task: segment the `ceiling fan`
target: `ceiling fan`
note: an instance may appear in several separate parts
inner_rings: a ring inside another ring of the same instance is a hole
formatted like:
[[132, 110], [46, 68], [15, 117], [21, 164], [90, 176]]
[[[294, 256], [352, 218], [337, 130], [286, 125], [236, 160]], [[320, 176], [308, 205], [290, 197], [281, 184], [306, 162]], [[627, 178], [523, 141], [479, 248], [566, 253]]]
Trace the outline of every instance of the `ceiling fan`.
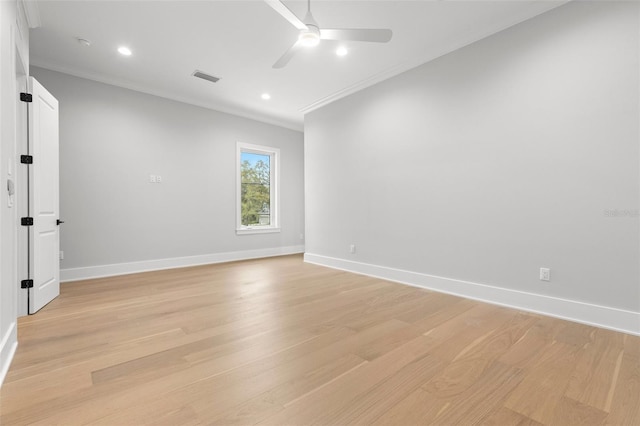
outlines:
[[389, 29], [321, 29], [311, 14], [310, 4], [310, 0], [307, 0], [307, 13], [304, 19], [301, 20], [279, 0], [265, 0], [266, 3], [298, 29], [300, 32], [297, 41], [274, 63], [273, 68], [283, 68], [298, 51], [306, 47], [310, 47], [318, 45], [321, 40], [355, 41], [385, 43], [391, 40], [393, 32]]

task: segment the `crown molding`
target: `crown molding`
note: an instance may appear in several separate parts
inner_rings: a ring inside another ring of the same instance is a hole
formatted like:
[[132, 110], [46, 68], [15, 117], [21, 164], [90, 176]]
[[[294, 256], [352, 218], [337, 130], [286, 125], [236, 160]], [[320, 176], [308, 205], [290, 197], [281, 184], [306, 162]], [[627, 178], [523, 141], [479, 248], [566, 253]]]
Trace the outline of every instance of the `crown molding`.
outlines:
[[[534, 2], [527, 8], [513, 15], [502, 25], [487, 31], [478, 31], [465, 34], [439, 49], [430, 51], [417, 57], [400, 63], [373, 75], [367, 77], [354, 84], [339, 90], [327, 96], [320, 98], [298, 110], [304, 115], [333, 102], [419, 66], [492, 35], [560, 6], [573, 0], [553, 0], [555, 1]], [[304, 120], [298, 121], [285, 120], [239, 108], [213, 102], [209, 103], [194, 101], [190, 98], [178, 96], [167, 91], [149, 88], [126, 80], [111, 78], [96, 74], [62, 67], [33, 57], [31, 63], [35, 66], [106, 84], [112, 85], [180, 102], [269, 124], [297, 131], [304, 131]], [[24, 5], [29, 27], [34, 28], [40, 25], [40, 18], [37, 3], [33, 0], [20, 0]]]
[[20, 0], [23, 6], [25, 12], [27, 23], [30, 28], [37, 28], [41, 26], [41, 20], [39, 8], [38, 3], [34, 0]]
[[194, 101], [186, 97], [177, 96], [171, 93], [160, 90], [151, 89], [125, 80], [109, 78], [95, 74], [76, 70], [52, 64], [37, 58], [31, 58], [31, 66], [37, 67], [101, 83], [119, 87], [155, 96], [215, 111], [249, 119], [267, 124], [301, 132], [303, 131], [303, 123], [292, 122], [254, 113], [238, 108], [234, 108], [214, 103], [210, 104]]
[[388, 79], [438, 58], [521, 23], [569, 2], [574, 0], [556, 0], [558, 1], [538, 2], [534, 3], [529, 7], [510, 17], [506, 23], [496, 28], [489, 31], [479, 31], [467, 33], [448, 44], [437, 50], [432, 50], [422, 55], [410, 60], [408, 60], [366, 78], [350, 86], [344, 88], [332, 94], [317, 100], [303, 107], [299, 111], [306, 114], [340, 99], [350, 95]]

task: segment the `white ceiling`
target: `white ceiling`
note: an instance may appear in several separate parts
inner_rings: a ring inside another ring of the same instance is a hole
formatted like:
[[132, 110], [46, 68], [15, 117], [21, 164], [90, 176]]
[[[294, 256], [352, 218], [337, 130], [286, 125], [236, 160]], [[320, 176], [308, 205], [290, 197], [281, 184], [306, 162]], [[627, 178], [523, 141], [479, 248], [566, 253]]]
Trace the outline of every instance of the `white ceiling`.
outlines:
[[[312, 11], [321, 28], [391, 28], [394, 38], [387, 44], [346, 42], [349, 53], [346, 57], [335, 56], [336, 43], [325, 41], [295, 57], [285, 69], [272, 69], [272, 65], [297, 38], [297, 30], [263, 1], [84, 1], [38, 1], [41, 26], [31, 30], [31, 64], [96, 80], [300, 130], [305, 112], [475, 41], [565, 3], [565, 1], [516, 0], [512, 1], [332, 1], [312, 0]], [[218, 76], [222, 80], [214, 84], [190, 76], [196, 69]], [[299, 16], [305, 15], [306, 1], [288, 1], [284, 3]], [[128, 45], [134, 53], [131, 57], [123, 57], [116, 52], [118, 45]], [[76, 41], [77, 36], [90, 40], [92, 47], [84, 47]], [[270, 101], [260, 99], [263, 92], [271, 93]]]

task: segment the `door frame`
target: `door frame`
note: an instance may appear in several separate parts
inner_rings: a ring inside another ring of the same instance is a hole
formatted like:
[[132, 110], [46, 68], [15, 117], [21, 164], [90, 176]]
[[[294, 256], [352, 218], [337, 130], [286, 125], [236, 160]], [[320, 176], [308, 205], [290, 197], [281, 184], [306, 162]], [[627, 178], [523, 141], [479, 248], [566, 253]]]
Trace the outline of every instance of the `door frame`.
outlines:
[[28, 274], [28, 228], [21, 226], [17, 218], [28, 216], [28, 190], [27, 186], [28, 174], [28, 169], [17, 160], [21, 154], [26, 153], [28, 148], [27, 115], [28, 104], [19, 100], [19, 93], [27, 91], [28, 79], [28, 74], [25, 61], [16, 47], [16, 91], [15, 95], [16, 109], [16, 159], [15, 163], [16, 189], [16, 196], [15, 207], [17, 207], [16, 223], [17, 231], [18, 281], [16, 284], [18, 288], [17, 307], [17, 313], [18, 317], [24, 316], [28, 315], [28, 289], [23, 289], [19, 288], [18, 283], [21, 279], [25, 279]]

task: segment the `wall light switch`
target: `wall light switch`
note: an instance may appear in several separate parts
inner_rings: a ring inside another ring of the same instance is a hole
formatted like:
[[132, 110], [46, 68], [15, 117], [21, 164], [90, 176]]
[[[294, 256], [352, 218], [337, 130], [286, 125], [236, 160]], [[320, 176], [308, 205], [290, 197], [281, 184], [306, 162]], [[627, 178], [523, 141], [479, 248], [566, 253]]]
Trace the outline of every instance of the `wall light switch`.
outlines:
[[550, 281], [550, 269], [548, 268], [540, 268], [540, 280], [543, 281]]

